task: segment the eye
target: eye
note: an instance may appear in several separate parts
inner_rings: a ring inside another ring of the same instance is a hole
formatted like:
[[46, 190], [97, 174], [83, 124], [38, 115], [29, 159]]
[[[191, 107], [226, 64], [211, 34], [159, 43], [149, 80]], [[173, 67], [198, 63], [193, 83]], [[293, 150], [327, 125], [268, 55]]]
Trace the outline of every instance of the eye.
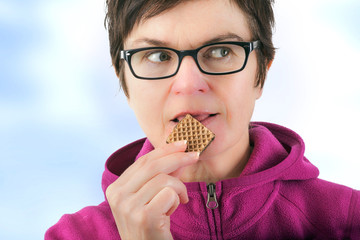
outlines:
[[162, 62], [170, 60], [171, 58], [170, 54], [166, 53], [168, 52], [162, 51], [159, 51], [155, 52], [151, 52], [145, 55], [147, 56], [145, 56], [149, 61], [154, 62]]
[[208, 57], [215, 58], [222, 58], [228, 56], [230, 52], [230, 49], [226, 47], [215, 47], [217, 48], [212, 48], [208, 53]]

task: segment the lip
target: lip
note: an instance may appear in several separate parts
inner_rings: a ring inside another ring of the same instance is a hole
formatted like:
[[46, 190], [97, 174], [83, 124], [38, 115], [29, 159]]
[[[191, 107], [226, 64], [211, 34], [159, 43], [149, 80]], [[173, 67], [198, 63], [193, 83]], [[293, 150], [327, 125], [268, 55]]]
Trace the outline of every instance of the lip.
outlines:
[[206, 122], [211, 118], [212, 118], [218, 115], [218, 113], [214, 112], [193, 111], [192, 111], [185, 111], [178, 113], [172, 117], [170, 121], [176, 123], [180, 121], [188, 114], [189, 114], [193, 117], [200, 122], [204, 124]]

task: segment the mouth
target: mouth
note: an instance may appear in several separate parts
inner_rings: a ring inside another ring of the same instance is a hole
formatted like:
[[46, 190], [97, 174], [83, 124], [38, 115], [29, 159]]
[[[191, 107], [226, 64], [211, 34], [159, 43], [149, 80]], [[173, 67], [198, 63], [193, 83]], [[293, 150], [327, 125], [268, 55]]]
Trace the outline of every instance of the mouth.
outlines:
[[193, 115], [191, 116], [193, 117], [200, 122], [203, 122], [209, 119], [218, 115], [218, 113], [191, 113], [187, 112], [189, 113], [181, 113], [175, 116], [171, 121], [175, 123], [176, 123], [180, 122], [187, 114]]

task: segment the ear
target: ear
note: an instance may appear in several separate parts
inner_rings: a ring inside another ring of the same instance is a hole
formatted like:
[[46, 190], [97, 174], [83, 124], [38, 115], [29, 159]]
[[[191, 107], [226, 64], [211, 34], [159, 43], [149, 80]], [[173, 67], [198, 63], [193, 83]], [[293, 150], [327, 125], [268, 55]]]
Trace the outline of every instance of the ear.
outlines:
[[267, 66], [267, 70], [268, 72], [273, 62], [273, 58], [271, 61], [270, 60]]
[[128, 106], [132, 109], [133, 109], [132, 102], [133, 101], [131, 101], [129, 96], [126, 96]]
[[260, 86], [256, 87], [258, 88], [257, 91], [256, 96], [256, 100], [257, 100], [261, 97], [263, 92], [263, 88]]

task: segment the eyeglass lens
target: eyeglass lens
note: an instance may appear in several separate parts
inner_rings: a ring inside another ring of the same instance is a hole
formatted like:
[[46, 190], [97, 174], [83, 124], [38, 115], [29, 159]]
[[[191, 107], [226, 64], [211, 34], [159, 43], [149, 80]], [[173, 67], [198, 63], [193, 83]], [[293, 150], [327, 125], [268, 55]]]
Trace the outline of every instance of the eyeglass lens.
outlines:
[[[245, 63], [246, 55], [245, 49], [243, 47], [233, 44], [216, 44], [208, 46], [202, 48], [198, 51], [197, 58], [198, 63], [203, 71], [209, 73], [223, 73], [232, 72], [241, 69]], [[169, 49], [161, 49], [154, 48], [137, 52], [132, 55], [131, 62], [132, 67], [136, 75], [140, 77], [155, 78], [159, 78], [169, 76], [173, 74], [177, 71], [179, 64], [179, 57], [177, 53]]]

